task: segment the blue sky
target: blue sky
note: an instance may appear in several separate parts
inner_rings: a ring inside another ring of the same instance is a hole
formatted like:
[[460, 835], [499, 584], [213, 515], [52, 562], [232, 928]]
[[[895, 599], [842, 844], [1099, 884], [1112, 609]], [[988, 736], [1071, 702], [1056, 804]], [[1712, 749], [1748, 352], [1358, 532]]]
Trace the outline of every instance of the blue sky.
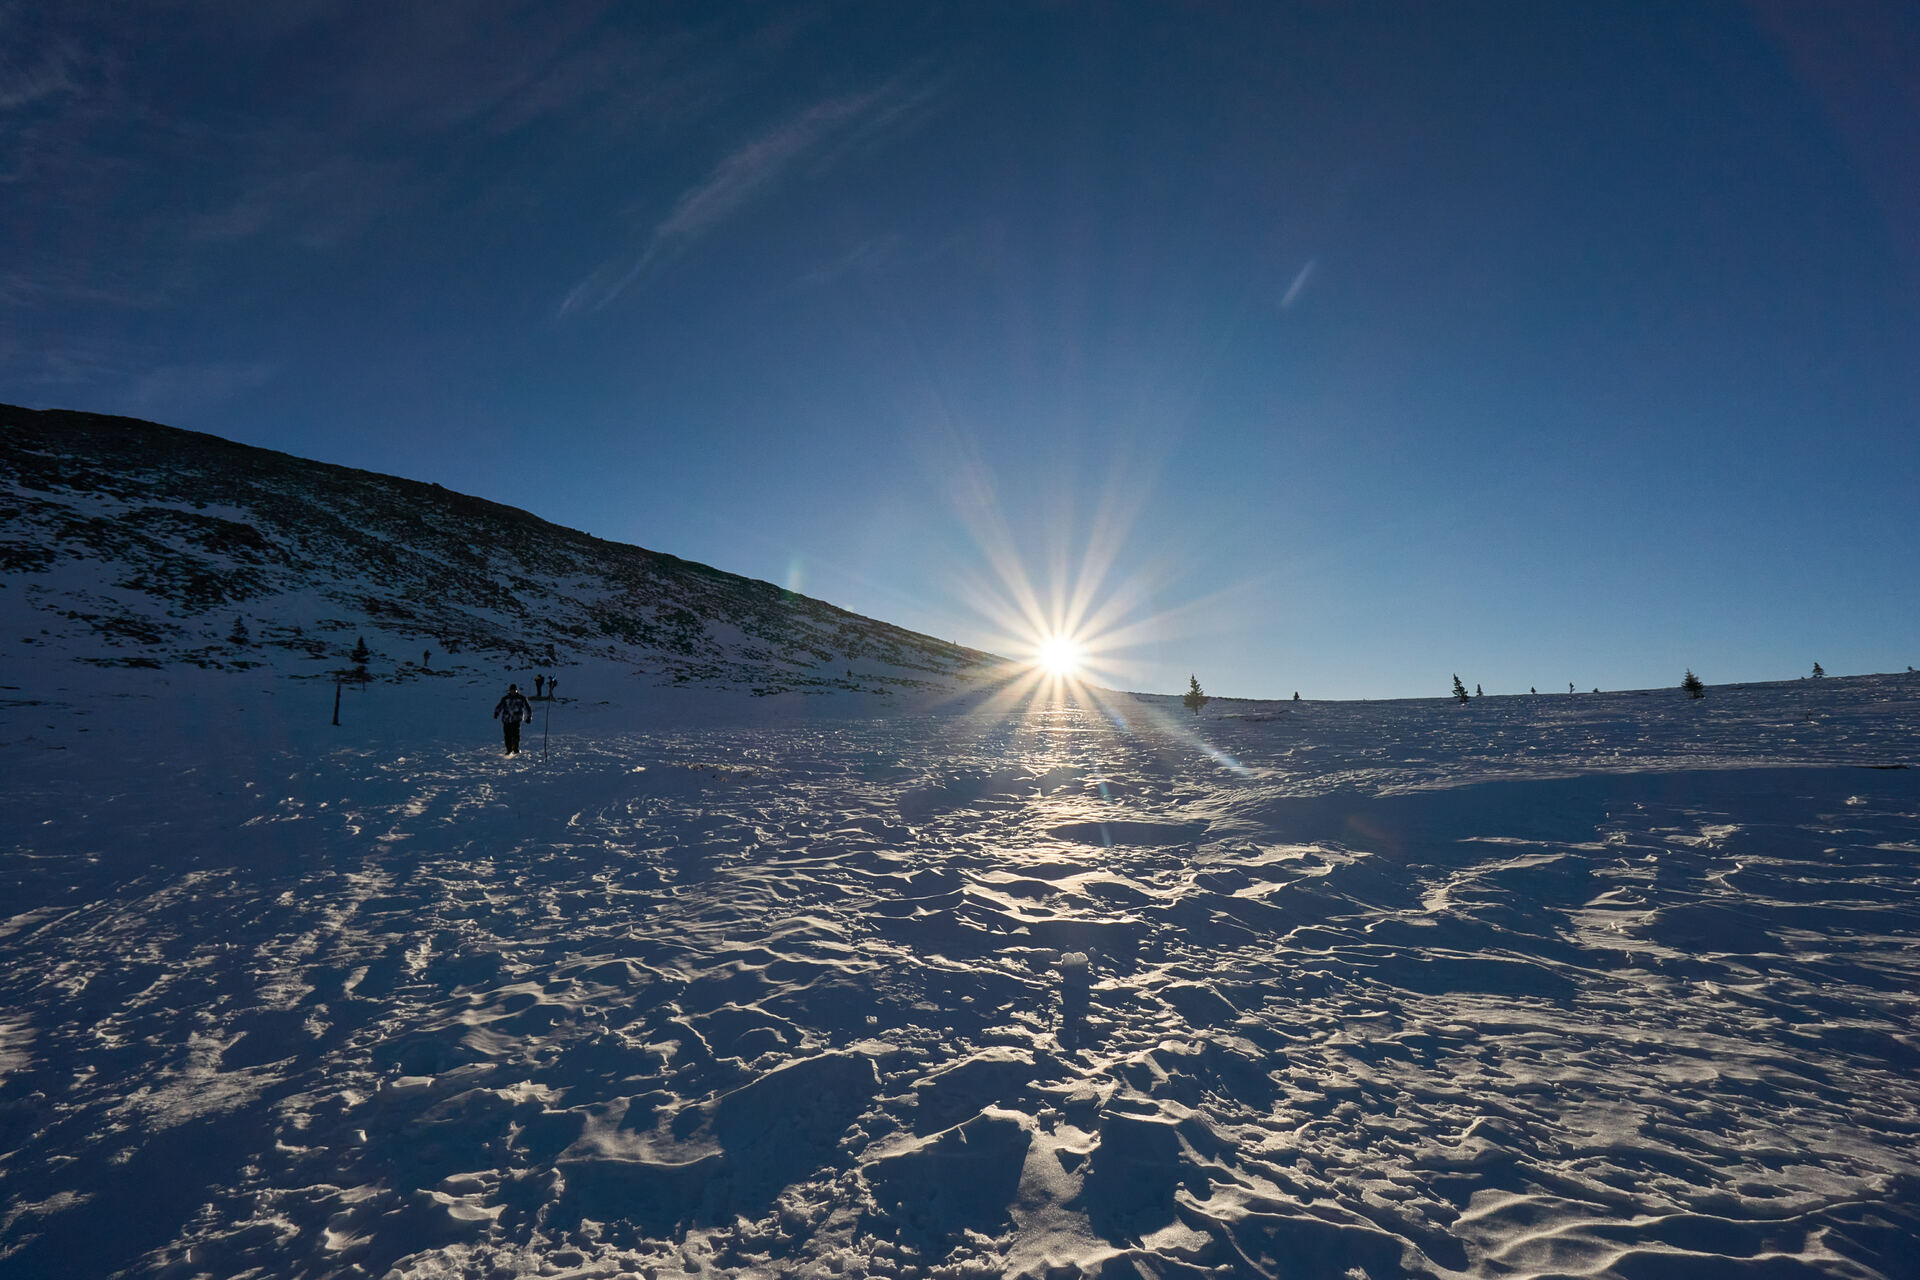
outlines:
[[1920, 372], [1920, 19], [1910, 7], [1683, 4], [535, 4], [0, 5], [0, 208], [11, 250], [0, 267], [0, 399], [139, 416], [509, 501], [558, 522], [768, 580], [928, 633], [1006, 652], [1061, 601], [1121, 687], [1287, 697], [1443, 696], [1454, 672], [1491, 693], [1674, 685], [1689, 665], [1712, 683], [1920, 664]]

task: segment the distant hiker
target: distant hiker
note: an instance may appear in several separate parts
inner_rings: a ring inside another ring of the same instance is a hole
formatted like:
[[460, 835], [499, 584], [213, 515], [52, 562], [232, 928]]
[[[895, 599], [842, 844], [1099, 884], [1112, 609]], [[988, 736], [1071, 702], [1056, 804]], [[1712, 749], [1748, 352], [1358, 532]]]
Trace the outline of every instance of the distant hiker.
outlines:
[[543, 691], [545, 676], [536, 674], [536, 698], [543, 696]]
[[519, 753], [520, 726], [523, 722], [530, 721], [532, 717], [531, 705], [515, 684], [510, 682], [509, 688], [494, 710], [493, 717], [500, 720], [503, 726], [505, 754], [510, 755]]
[[422, 664], [423, 669], [430, 669], [430, 650], [423, 650]]
[[550, 700], [554, 699], [556, 695], [557, 683], [557, 677], [548, 677], [546, 683], [546, 698]]

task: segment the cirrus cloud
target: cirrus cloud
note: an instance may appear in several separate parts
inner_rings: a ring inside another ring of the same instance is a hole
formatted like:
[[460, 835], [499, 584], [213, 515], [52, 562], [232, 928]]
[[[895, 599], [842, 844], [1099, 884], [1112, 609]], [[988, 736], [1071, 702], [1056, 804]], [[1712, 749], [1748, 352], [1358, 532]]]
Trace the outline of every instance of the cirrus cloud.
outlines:
[[871, 91], [832, 98], [811, 106], [747, 142], [720, 161], [701, 182], [681, 193], [669, 214], [653, 226], [640, 247], [604, 261], [573, 287], [560, 306], [560, 316], [602, 310], [640, 282], [652, 271], [679, 256], [705, 235], [808, 162], [830, 162], [834, 156], [896, 128], [939, 93], [935, 84], [910, 89], [904, 76]]

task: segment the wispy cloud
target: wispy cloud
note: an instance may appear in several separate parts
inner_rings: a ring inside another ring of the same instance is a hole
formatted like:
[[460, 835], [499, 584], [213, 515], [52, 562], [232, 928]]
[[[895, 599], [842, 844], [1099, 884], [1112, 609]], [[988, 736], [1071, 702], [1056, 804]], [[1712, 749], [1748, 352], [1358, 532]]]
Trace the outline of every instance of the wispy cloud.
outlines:
[[1302, 295], [1317, 269], [1317, 258], [1310, 258], [1297, 272], [1280, 302], [1281, 309], [1290, 308]]
[[245, 359], [221, 359], [189, 362], [165, 361], [155, 343], [135, 337], [59, 329], [24, 335], [0, 333], [0, 387], [11, 388], [10, 398], [41, 407], [71, 407], [126, 414], [179, 424], [212, 411], [271, 381], [280, 372], [277, 364]]
[[57, 95], [75, 92], [78, 88], [74, 75], [74, 63], [77, 59], [77, 51], [69, 41], [60, 41], [39, 50], [39, 56], [31, 63], [23, 64], [10, 57], [0, 56], [0, 111], [11, 111]]
[[0, 309], [30, 309], [56, 303], [76, 303], [117, 308], [153, 308], [165, 297], [163, 291], [126, 273], [113, 264], [77, 262], [40, 255], [24, 255], [22, 265], [0, 272]]
[[216, 408], [269, 381], [278, 370], [271, 364], [252, 362], [219, 362], [203, 364], [160, 366], [149, 371], [135, 381], [121, 398], [121, 405], [128, 413], [160, 420], [188, 419]]
[[681, 193], [670, 213], [652, 228], [642, 247], [602, 263], [571, 290], [559, 309], [562, 316], [605, 308], [646, 277], [649, 272], [683, 253], [705, 235], [807, 163], [827, 160], [893, 129], [938, 91], [930, 87], [910, 89], [898, 78], [877, 90], [834, 98], [815, 104], [757, 137], [724, 158], [701, 182]]
[[123, 384], [129, 376], [130, 360], [128, 344], [83, 334], [57, 333], [35, 333], [30, 340], [10, 335], [0, 339], [0, 382], [10, 388], [31, 388], [37, 404], [67, 407], [65, 397], [77, 388], [116, 383]]
[[819, 288], [849, 275], [862, 275], [883, 269], [900, 257], [904, 240], [897, 232], [862, 241], [838, 257], [803, 274], [796, 282], [796, 287], [804, 289]]
[[404, 196], [405, 180], [400, 166], [365, 161], [352, 156], [327, 156], [306, 165], [274, 172], [261, 169], [261, 176], [220, 209], [195, 217], [189, 225], [195, 239], [218, 242], [272, 235], [309, 249], [323, 249], [345, 241]]
[[[0, 310], [176, 298], [190, 294], [236, 242], [320, 252], [345, 249], [384, 222], [436, 207], [471, 158], [515, 130], [542, 130], [603, 145], [660, 117], [684, 122], [706, 98], [699, 76], [737, 81], [742, 72], [716, 34], [666, 18], [630, 17], [619, 0], [587, 0], [558, 9], [532, 0], [480, 0], [445, 11], [435, 6], [391, 6], [357, 17], [319, 0], [257, 5], [245, 0], [208, 0], [189, 15], [163, 5], [109, 12], [96, 4], [49, 5], [0, 0], [0, 183], [17, 211], [9, 259], [0, 270]], [[183, 109], [161, 101], [169, 85], [223, 68], [258, 64], [287, 67], [285, 84], [241, 81], [235, 95]], [[320, 75], [298, 51], [315, 46], [337, 51], [339, 67]]]

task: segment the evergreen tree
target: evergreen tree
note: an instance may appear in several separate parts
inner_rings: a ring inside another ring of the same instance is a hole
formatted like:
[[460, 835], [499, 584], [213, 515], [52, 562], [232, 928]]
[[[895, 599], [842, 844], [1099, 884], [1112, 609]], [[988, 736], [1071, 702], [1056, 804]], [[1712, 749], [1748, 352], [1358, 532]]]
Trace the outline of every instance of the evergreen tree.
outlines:
[[229, 643], [238, 646], [244, 646], [250, 643], [250, 634], [243, 617], [236, 616], [228, 638]]
[[1452, 696], [1464, 705], [1469, 699], [1469, 695], [1456, 672], [1453, 677]]
[[1704, 684], [1690, 669], [1686, 670], [1681, 687], [1688, 692], [1691, 698], [1700, 698], [1704, 696], [1705, 688]]
[[1183, 704], [1197, 716], [1202, 708], [1210, 699], [1204, 693], [1197, 680], [1197, 676], [1190, 675], [1190, 686], [1188, 692], [1182, 697]]
[[1292, 700], [1296, 702], [1301, 701], [1298, 691], [1295, 691]]
[[1813, 665], [1812, 674], [1814, 678], [1823, 678], [1826, 674], [1820, 663], [1816, 661]]

